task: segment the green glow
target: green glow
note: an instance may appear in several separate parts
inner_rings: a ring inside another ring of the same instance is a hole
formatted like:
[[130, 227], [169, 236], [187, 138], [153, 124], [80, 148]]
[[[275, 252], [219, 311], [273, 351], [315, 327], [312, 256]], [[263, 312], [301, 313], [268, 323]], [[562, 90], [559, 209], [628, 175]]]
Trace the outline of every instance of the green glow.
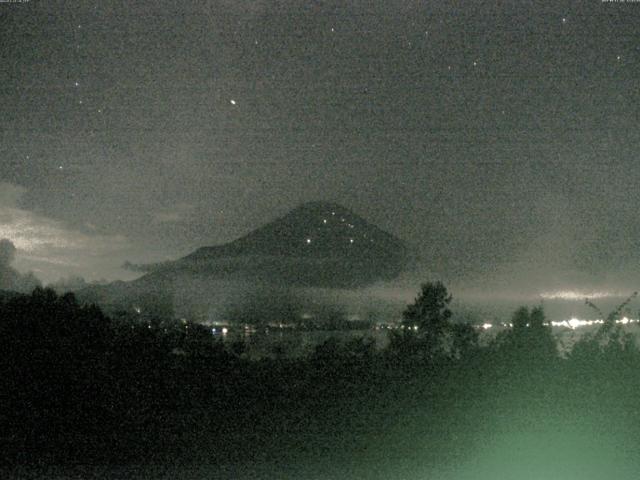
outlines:
[[566, 480], [603, 479], [607, 478], [626, 479], [636, 478], [640, 464], [637, 443], [632, 442], [624, 425], [612, 418], [605, 419], [599, 416], [597, 411], [578, 411], [567, 417], [567, 412], [541, 411], [524, 413], [518, 418], [511, 415], [502, 417], [496, 412], [498, 422], [483, 435], [484, 440], [469, 455], [467, 459], [442, 478], [461, 480], [509, 479], [518, 480], [548, 480], [553, 479]]

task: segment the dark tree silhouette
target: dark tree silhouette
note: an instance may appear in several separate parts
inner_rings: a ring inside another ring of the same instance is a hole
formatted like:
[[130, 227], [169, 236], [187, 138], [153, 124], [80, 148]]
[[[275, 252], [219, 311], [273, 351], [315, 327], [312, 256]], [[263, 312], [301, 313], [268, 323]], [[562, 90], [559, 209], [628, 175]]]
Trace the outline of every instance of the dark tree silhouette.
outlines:
[[471, 325], [467, 323], [456, 323], [451, 326], [451, 354], [456, 358], [463, 358], [478, 350], [478, 345], [479, 335], [477, 330]]
[[517, 309], [514, 313], [512, 317], [512, 328], [515, 335], [519, 335], [526, 330], [527, 326], [529, 322], [529, 311], [528, 307], [522, 306]]
[[536, 363], [545, 362], [557, 356], [556, 342], [552, 334], [550, 326], [546, 322], [543, 308], [539, 306], [529, 311], [529, 307], [520, 307], [514, 313], [512, 319], [512, 329], [499, 333], [494, 342], [494, 347], [499, 351], [509, 356], [512, 361], [519, 362]]
[[402, 324], [405, 330], [402, 334], [392, 337], [391, 342], [392, 349], [399, 350], [410, 356], [414, 355], [425, 356], [430, 359], [442, 356], [448, 351], [446, 341], [451, 329], [450, 320], [452, 313], [448, 306], [452, 299], [443, 283], [439, 282], [429, 282], [422, 284], [420, 293], [413, 303], [407, 306], [403, 313], [403, 320]]
[[630, 356], [635, 356], [638, 352], [635, 336], [625, 331], [618, 322], [628, 310], [629, 304], [638, 296], [638, 292], [634, 292], [626, 299], [607, 315], [605, 316], [600, 308], [588, 299], [585, 300], [586, 305], [593, 309], [603, 321], [602, 325], [598, 329], [595, 333], [584, 335], [574, 346], [569, 357], [582, 362], [588, 362], [597, 357], [602, 356], [610, 360], [620, 360]]
[[414, 303], [408, 306], [403, 313], [403, 324], [407, 327], [411, 327], [415, 326], [426, 335], [440, 336], [445, 332], [449, 320], [452, 314], [448, 307], [452, 299], [443, 283], [438, 281], [433, 283], [429, 282], [422, 284], [419, 296], [415, 299]]

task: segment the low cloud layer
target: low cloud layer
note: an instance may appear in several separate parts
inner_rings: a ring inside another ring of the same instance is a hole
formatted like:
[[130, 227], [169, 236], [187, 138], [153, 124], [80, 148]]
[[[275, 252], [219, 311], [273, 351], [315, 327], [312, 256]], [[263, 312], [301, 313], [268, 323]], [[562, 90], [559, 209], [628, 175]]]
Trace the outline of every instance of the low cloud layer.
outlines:
[[[62, 277], [78, 276], [93, 280], [104, 278], [115, 278], [126, 276], [127, 272], [119, 267], [126, 258], [138, 254], [134, 245], [123, 235], [112, 235], [101, 232], [91, 225], [70, 225], [28, 210], [21, 205], [21, 199], [26, 192], [24, 188], [4, 182], [0, 182], [0, 238], [4, 238], [12, 245], [13, 249], [5, 245], [4, 258], [4, 265], [11, 264], [14, 271], [32, 271], [45, 282], [56, 282]], [[11, 257], [11, 262], [6, 262], [7, 257]]]

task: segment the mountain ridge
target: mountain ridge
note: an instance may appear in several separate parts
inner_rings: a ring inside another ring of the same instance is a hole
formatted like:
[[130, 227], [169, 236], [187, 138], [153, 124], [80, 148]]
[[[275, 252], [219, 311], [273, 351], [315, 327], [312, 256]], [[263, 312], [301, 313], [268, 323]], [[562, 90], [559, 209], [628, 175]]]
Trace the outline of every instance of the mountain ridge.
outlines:
[[[398, 276], [406, 267], [408, 249], [403, 241], [384, 231], [348, 209], [334, 202], [307, 202], [237, 239], [225, 244], [200, 248], [179, 259], [158, 264], [144, 275], [130, 282], [115, 282], [109, 286], [85, 289], [82, 296], [87, 300], [98, 303], [130, 307], [144, 297], [156, 299], [170, 297], [176, 302], [183, 302], [185, 297], [202, 297], [204, 302], [224, 302], [221, 291], [228, 287], [245, 293], [253, 288], [286, 291], [311, 288], [350, 289], [368, 286], [378, 281], [389, 280]], [[242, 298], [249, 294], [239, 293], [236, 298]], [[157, 302], [151, 299], [147, 304]]]
[[247, 255], [251, 254], [258, 255], [296, 257], [341, 257], [350, 255], [366, 256], [406, 254], [406, 245], [400, 240], [365, 220], [345, 207], [333, 202], [312, 201], [302, 204], [285, 214], [261, 226], [237, 239], [222, 245], [201, 247], [182, 259], [196, 259], [207, 256], [213, 257]]

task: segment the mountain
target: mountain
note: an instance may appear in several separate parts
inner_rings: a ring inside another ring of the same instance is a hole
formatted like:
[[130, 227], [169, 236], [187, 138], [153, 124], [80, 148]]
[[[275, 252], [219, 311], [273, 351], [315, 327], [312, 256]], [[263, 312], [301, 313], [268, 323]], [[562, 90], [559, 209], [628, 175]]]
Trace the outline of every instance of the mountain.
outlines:
[[204, 247], [179, 260], [162, 264], [152, 273], [165, 274], [173, 272], [205, 273], [227, 277], [245, 277], [300, 286], [338, 287], [362, 286], [379, 280], [393, 278], [402, 271], [408, 250], [402, 241], [387, 233], [340, 205], [326, 202], [310, 202], [232, 242], [220, 246]]
[[221, 303], [220, 290], [230, 290], [229, 285], [243, 285], [234, 289], [236, 301], [242, 301], [248, 288], [288, 291], [295, 288], [345, 289], [361, 287], [383, 280], [392, 279], [403, 271], [407, 257], [407, 248], [403, 241], [373, 225], [343, 206], [326, 202], [311, 202], [303, 204], [281, 217], [269, 222], [244, 236], [226, 244], [201, 248], [182, 258], [152, 266], [149, 273], [131, 282], [116, 282], [106, 287], [94, 287], [83, 290], [82, 298], [99, 303], [125, 303], [130, 306], [141, 298], [147, 298], [146, 304], [152, 304], [169, 295], [181, 302], [187, 297], [207, 297], [210, 303]]
[[222, 246], [202, 248], [185, 258], [189, 260], [222, 256], [255, 255], [322, 258], [339, 257], [351, 258], [366, 256], [388, 257], [402, 254], [405, 248], [403, 242], [366, 221], [349, 210], [335, 203], [319, 202], [309, 202], [298, 207], [287, 214], [263, 226], [236, 240]]

